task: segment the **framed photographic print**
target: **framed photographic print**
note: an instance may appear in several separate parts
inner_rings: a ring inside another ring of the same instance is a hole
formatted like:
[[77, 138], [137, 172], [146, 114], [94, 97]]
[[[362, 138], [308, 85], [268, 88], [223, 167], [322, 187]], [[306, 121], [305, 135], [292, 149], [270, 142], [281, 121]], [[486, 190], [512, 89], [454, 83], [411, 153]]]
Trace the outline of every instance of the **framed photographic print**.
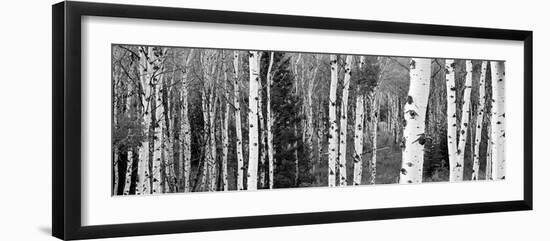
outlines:
[[53, 5], [53, 236], [63, 239], [78, 239], [313, 224], [523, 210], [532, 210], [532, 31], [526, 31], [298, 16], [66, 1]]

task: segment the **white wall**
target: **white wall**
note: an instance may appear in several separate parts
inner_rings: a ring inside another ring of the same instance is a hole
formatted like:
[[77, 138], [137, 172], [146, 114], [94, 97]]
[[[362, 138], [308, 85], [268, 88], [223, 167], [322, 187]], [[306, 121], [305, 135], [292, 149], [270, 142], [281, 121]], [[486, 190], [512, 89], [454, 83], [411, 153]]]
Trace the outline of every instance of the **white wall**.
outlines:
[[[115, 2], [175, 5], [196, 8], [275, 13], [380, 20], [534, 30], [534, 40], [534, 110], [535, 211], [394, 220], [275, 228], [156, 236], [155, 240], [294, 240], [298, 238], [317, 240], [334, 240], [344, 233], [345, 239], [354, 238], [373, 240], [393, 240], [413, 233], [417, 235], [410, 240], [463, 240], [467, 239], [478, 240], [547, 240], [547, 221], [550, 217], [550, 195], [548, 181], [544, 179], [550, 169], [550, 164], [543, 145], [549, 141], [543, 137], [550, 134], [543, 126], [544, 120], [550, 117], [547, 106], [548, 96], [544, 92], [550, 85], [543, 75], [546, 54], [550, 54], [550, 26], [545, 1], [481, 1], [469, 0], [449, 2], [437, 1], [401, 1], [389, 0], [372, 2], [345, 0], [332, 1], [296, 0], [259, 1], [249, 0], [223, 0], [161, 1], [143, 0], [127, 1], [119, 0]], [[2, 197], [0, 203], [0, 240], [53, 240], [49, 237], [51, 214], [51, 5], [54, 1], [34, 0], [6, 1], [0, 9], [1, 24], [0, 77], [0, 173]], [[150, 236], [125, 240], [151, 240]]]

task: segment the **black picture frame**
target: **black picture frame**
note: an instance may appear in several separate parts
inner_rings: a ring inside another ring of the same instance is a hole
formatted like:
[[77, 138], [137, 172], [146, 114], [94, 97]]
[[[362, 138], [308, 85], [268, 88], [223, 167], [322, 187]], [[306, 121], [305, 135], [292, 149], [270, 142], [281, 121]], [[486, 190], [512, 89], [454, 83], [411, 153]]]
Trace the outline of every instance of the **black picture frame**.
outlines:
[[[532, 178], [532, 101], [533, 31], [527, 31], [405, 23], [268, 14], [161, 7], [82, 2], [61, 2], [52, 6], [53, 25], [52, 58], [53, 123], [52, 128], [53, 191], [52, 200], [52, 235], [64, 240], [192, 232], [252, 228], [285, 226], [420, 217], [509, 211], [532, 210], [533, 199]], [[82, 16], [94, 16], [220, 23], [336, 30], [364, 31], [369, 32], [476, 38], [524, 41], [524, 187], [523, 199], [498, 202], [470, 203], [451, 205], [439, 205], [415, 207], [393, 208], [273, 215], [156, 222], [141, 222], [136, 219], [136, 223], [92, 226], [82, 226], [81, 221], [82, 208], [81, 203], [81, 141], [83, 137], [81, 133], [81, 20]]]

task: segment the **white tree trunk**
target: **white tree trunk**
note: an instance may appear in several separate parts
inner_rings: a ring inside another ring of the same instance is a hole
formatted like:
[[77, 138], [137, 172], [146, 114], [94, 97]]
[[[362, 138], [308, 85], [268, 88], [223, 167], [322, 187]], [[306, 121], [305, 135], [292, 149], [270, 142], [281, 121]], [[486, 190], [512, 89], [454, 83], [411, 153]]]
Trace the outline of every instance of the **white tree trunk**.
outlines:
[[351, 55], [346, 56], [345, 70], [344, 85], [343, 89], [342, 98], [340, 117], [340, 139], [338, 156], [339, 168], [339, 181], [340, 186], [347, 186], [347, 174], [346, 170], [347, 168], [346, 164], [347, 136], [347, 125], [348, 103], [349, 91], [350, 87], [351, 71], [351, 67], [353, 59]]
[[[363, 132], [364, 126], [363, 126], [365, 118], [364, 117], [364, 95], [360, 91], [360, 86], [358, 86], [356, 95], [355, 116], [355, 122], [354, 145], [354, 166], [353, 185], [361, 185], [363, 163], [362, 159], [363, 151], [363, 139], [364, 137]], [[363, 71], [363, 68], [365, 64], [365, 57], [360, 55], [359, 71]]]
[[250, 51], [249, 56], [249, 74], [250, 78], [249, 97], [249, 109], [250, 109], [248, 117], [249, 123], [249, 160], [247, 172], [247, 190], [257, 190], [258, 172], [259, 144], [258, 129], [258, 111], [259, 101], [258, 94], [260, 78], [259, 76], [260, 54], [258, 51]]
[[131, 150], [131, 148], [128, 148], [128, 161], [126, 173], [125, 184], [123, 193], [124, 195], [128, 195], [130, 190], [131, 179], [132, 167], [132, 159], [133, 153]]
[[485, 113], [485, 86], [487, 66], [487, 60], [482, 62], [479, 84], [479, 96], [476, 122], [475, 131], [475, 141], [474, 152], [473, 171], [471, 179], [474, 180], [479, 180], [479, 173], [480, 159], [479, 152], [482, 135], [483, 118]]
[[330, 55], [331, 75], [330, 89], [329, 98], [329, 115], [330, 129], [328, 138], [329, 140], [328, 180], [328, 186], [333, 188], [336, 184], [336, 166], [338, 151], [338, 126], [336, 112], [337, 91], [338, 77], [338, 70], [337, 55]]
[[159, 79], [158, 80], [154, 87], [155, 94], [155, 98], [153, 114], [155, 118], [154, 122], [156, 122], [158, 127], [155, 127], [153, 122], [153, 132], [155, 136], [153, 140], [159, 140], [154, 142], [153, 163], [153, 189], [153, 193], [161, 193], [161, 185], [162, 181], [161, 168], [162, 163], [161, 156], [163, 152], [163, 143], [162, 145], [163, 137], [164, 123], [161, 119], [163, 114], [162, 105], [162, 101], [161, 92], [160, 92], [163, 75], [155, 77]]
[[267, 87], [266, 91], [267, 103], [267, 145], [268, 159], [269, 181], [269, 189], [273, 189], [274, 183], [274, 158], [273, 137], [272, 129], [273, 121], [273, 117], [271, 111], [271, 95], [270, 91], [272, 83], [272, 74], [271, 74], [274, 58], [274, 52], [270, 52], [270, 59], [267, 74]]
[[233, 55], [234, 75], [233, 90], [234, 88], [233, 103], [235, 110], [234, 116], [235, 118], [236, 141], [237, 166], [238, 171], [237, 180], [237, 190], [244, 190], [244, 163], [242, 141], [241, 120], [240, 103], [240, 99], [239, 82], [238, 84], [239, 78], [239, 56], [238, 51], [234, 51]]
[[152, 52], [152, 47], [139, 47], [139, 54], [140, 58], [139, 63], [139, 75], [144, 94], [140, 100], [143, 106], [143, 118], [145, 138], [142, 144], [139, 148], [138, 180], [137, 193], [140, 194], [145, 194], [150, 193], [151, 189], [149, 179], [150, 178], [149, 171], [149, 167], [148, 163], [150, 162], [149, 157], [149, 130], [151, 123], [151, 108], [152, 102], [151, 93], [152, 95], [151, 77], [150, 73], [152, 69], [150, 62], [148, 59], [148, 54]]
[[450, 171], [449, 174], [449, 181], [456, 181], [456, 168], [458, 161], [458, 156], [457, 129], [460, 127], [457, 127], [456, 104], [456, 95], [455, 72], [455, 64], [454, 60], [445, 60], [446, 79], [447, 95], [447, 139], [449, 162]]
[[166, 145], [166, 134], [165, 136], [166, 130], [166, 125], [163, 125], [163, 126], [160, 131], [161, 131], [160, 136], [160, 149], [161, 147], [160, 154], [160, 164], [159, 168], [160, 172], [160, 193], [166, 193], [168, 189], [167, 188], [167, 169], [166, 171], [167, 164], [165, 147]]
[[457, 156], [456, 161], [452, 166], [450, 163], [451, 171], [450, 182], [463, 181], [463, 170], [464, 164], [465, 150], [467, 139], [469, 122], [470, 112], [470, 106], [472, 83], [472, 64], [470, 60], [466, 60], [466, 76], [463, 96], [461, 122], [459, 126], [458, 130], [460, 130], [459, 138], [458, 147], [456, 155]]
[[185, 71], [183, 75], [183, 86], [181, 90], [182, 112], [182, 118], [180, 122], [181, 123], [180, 138], [182, 138], [181, 143], [180, 156], [184, 156], [179, 158], [183, 161], [183, 165], [180, 165], [180, 175], [182, 175], [181, 180], [183, 180], [183, 192], [190, 192], [191, 156], [191, 131], [189, 117], [189, 88], [191, 81], [188, 74], [189, 74], [191, 66], [191, 61], [194, 56], [194, 51], [195, 50], [191, 49], [187, 58], [185, 65]]
[[492, 101], [493, 105], [492, 108], [491, 125], [492, 131], [491, 136], [492, 166], [492, 170], [491, 172], [493, 180], [500, 180], [505, 179], [505, 105], [505, 67], [504, 62], [491, 61], [492, 96]]
[[493, 158], [492, 151], [492, 140], [491, 136], [492, 130], [491, 123], [490, 121], [487, 130], [488, 135], [487, 152], [486, 159], [485, 180], [492, 180], [492, 156]]
[[[262, 91], [263, 89], [262, 82], [261, 79], [258, 83], [258, 116], [260, 135], [260, 163], [261, 168], [259, 168], [259, 188], [265, 188], [266, 175], [265, 171], [267, 155], [267, 131], [263, 111], [264, 100]], [[259, 60], [261, 62], [261, 53], [260, 55]]]
[[224, 69], [223, 67], [224, 75], [224, 87], [226, 95], [225, 102], [223, 113], [224, 113], [222, 127], [222, 165], [221, 169], [222, 169], [221, 179], [222, 183], [221, 185], [223, 191], [229, 191], [228, 180], [228, 162], [229, 138], [228, 134], [229, 130], [228, 131], [229, 123], [229, 100], [228, 96], [230, 95], [228, 89], [228, 78], [227, 73], [228, 69], [226, 68], [224, 63]]
[[[116, 128], [118, 124], [117, 118], [118, 114], [117, 101], [119, 98], [117, 95], [118, 81], [118, 77], [117, 75], [119, 67], [117, 63], [115, 66], [114, 72], [112, 75], [113, 79], [112, 88], [112, 100], [113, 100], [111, 108], [112, 114], [112, 122], [113, 128]], [[114, 181], [113, 179], [112, 195], [118, 195], [118, 185], [119, 179], [118, 171], [119, 167], [118, 162], [119, 162], [118, 157], [118, 143], [111, 142], [112, 146], [112, 159], [113, 163], [112, 167], [113, 175]]]
[[210, 191], [210, 181], [209, 172], [211, 168], [212, 160], [212, 156], [213, 158], [211, 147], [210, 133], [212, 130], [212, 126], [210, 122], [210, 113], [211, 115], [210, 106], [211, 108], [210, 102], [213, 99], [209, 97], [214, 93], [210, 92], [211, 87], [209, 83], [213, 80], [212, 79], [210, 70], [213, 65], [211, 57], [213, 57], [209, 51], [204, 51], [201, 57], [201, 64], [203, 67], [203, 82], [201, 98], [201, 103], [203, 122], [203, 131], [204, 135], [203, 137], [205, 141], [204, 146], [204, 159], [201, 174], [201, 180], [200, 185], [203, 191]]
[[424, 157], [425, 129], [425, 118], [430, 88], [431, 59], [416, 58], [412, 58], [410, 62], [410, 81], [409, 92], [404, 109], [405, 128], [404, 131], [404, 143], [402, 163], [402, 167], [400, 173], [399, 183], [403, 184], [410, 183], [421, 183]]
[[209, 115], [210, 121], [209, 119], [210, 128], [209, 126], [210, 133], [209, 131], [210, 148], [211, 154], [208, 173], [209, 177], [209, 191], [216, 191], [217, 187], [217, 170], [216, 166], [217, 154], [216, 133], [216, 129], [215, 120], [217, 104], [218, 104], [217, 98], [214, 93], [215, 89], [215, 80], [213, 80], [212, 85], [209, 103], [209, 111], [210, 111]]
[[204, 122], [203, 130], [205, 143], [204, 144], [204, 159], [201, 172], [200, 185], [202, 191], [206, 191], [209, 189], [208, 184], [208, 172], [210, 163], [211, 153], [210, 149], [211, 147], [209, 137], [209, 114], [207, 92], [208, 87], [205, 82], [204, 84], [201, 96], [201, 100], [202, 114]]
[[370, 184], [376, 184], [377, 166], [377, 145], [378, 127], [379, 105], [377, 100], [376, 91], [377, 88], [374, 88], [372, 93], [370, 95], [370, 103], [371, 109], [370, 113], [371, 125], [372, 130], [371, 131], [371, 137], [372, 153], [370, 163], [370, 173], [371, 177]]
[[362, 178], [362, 167], [363, 139], [363, 133], [364, 111], [364, 97], [358, 93], [356, 97], [355, 114], [355, 123], [354, 146], [354, 151], [355, 149], [354, 158], [354, 166], [353, 185], [360, 185]]

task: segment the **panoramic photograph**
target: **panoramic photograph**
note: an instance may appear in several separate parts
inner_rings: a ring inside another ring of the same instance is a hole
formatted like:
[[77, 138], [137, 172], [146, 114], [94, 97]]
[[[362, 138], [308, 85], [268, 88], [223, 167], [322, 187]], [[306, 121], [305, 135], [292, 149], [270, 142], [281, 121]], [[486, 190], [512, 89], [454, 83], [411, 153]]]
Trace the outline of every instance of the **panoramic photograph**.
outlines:
[[150, 195], [171, 193], [240, 191], [251, 190], [314, 187], [335, 188], [360, 185], [407, 184], [494, 181], [505, 179], [505, 61], [486, 59], [456, 59], [396, 56], [377, 56], [358, 53], [317, 53], [258, 50], [111, 44], [111, 195]]

